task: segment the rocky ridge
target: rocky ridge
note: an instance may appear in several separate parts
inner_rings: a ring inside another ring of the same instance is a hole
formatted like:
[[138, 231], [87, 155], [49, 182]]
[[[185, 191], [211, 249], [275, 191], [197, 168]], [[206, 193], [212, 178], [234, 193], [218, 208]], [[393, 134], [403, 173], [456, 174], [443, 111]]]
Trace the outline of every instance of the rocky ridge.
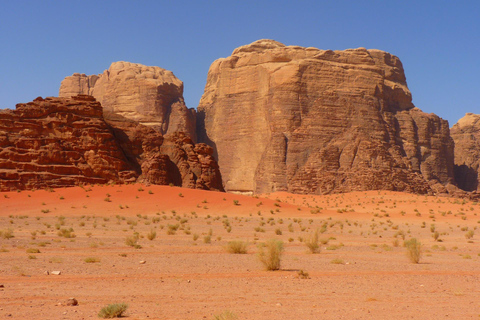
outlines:
[[453, 141], [449, 134], [448, 122], [433, 114], [426, 114], [414, 107], [401, 62], [396, 56], [379, 50], [367, 50], [363, 48], [335, 51], [284, 45], [272, 40], [260, 40], [251, 44], [235, 49], [230, 57], [218, 59], [210, 67], [204, 94], [198, 108], [197, 124], [198, 140], [214, 147], [226, 190], [231, 192], [256, 193], [283, 191], [318, 194], [378, 189], [425, 193], [444, 193], [453, 188]]

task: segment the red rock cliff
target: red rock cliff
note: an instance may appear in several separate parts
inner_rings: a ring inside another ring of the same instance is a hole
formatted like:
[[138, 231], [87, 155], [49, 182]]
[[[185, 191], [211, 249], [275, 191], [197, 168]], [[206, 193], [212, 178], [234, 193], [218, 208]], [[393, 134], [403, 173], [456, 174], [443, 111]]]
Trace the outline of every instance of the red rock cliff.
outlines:
[[198, 108], [197, 124], [199, 140], [214, 146], [226, 190], [234, 192], [257, 193], [280, 191], [323, 194], [333, 192], [380, 189], [425, 193], [436, 191], [445, 192], [444, 185], [453, 182], [453, 142], [449, 135], [448, 122], [433, 114], [426, 114], [413, 106], [400, 59], [380, 50], [354, 49], [335, 51], [284, 45], [272, 40], [261, 40], [234, 50], [230, 57], [216, 60], [210, 67], [204, 94]]
[[172, 184], [185, 187], [212, 190], [223, 190], [221, 178], [216, 162], [211, 155], [214, 150], [203, 144], [194, 145], [192, 140], [179, 134], [164, 138], [158, 131], [117, 115], [112, 115], [108, 123], [104, 119], [101, 105], [92, 96], [81, 95], [68, 98], [38, 98], [26, 104], [18, 104], [16, 110], [0, 110], [0, 191], [69, 186], [86, 183], [129, 182], [139, 181], [156, 184]]

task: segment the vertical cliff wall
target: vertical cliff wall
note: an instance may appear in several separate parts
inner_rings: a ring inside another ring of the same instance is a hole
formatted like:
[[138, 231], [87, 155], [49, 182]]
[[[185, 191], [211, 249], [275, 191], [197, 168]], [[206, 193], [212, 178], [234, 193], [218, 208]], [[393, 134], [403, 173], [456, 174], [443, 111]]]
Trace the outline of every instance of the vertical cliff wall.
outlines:
[[251, 44], [235, 49], [230, 57], [216, 60], [210, 67], [204, 94], [198, 107], [197, 126], [198, 140], [212, 146], [217, 157], [226, 190], [231, 192], [256, 193], [283, 191], [318, 194], [359, 190], [384, 189], [422, 193], [446, 191], [443, 186], [453, 182], [453, 142], [450, 137], [448, 123], [434, 114], [426, 114], [414, 107], [400, 60], [391, 54], [378, 50], [355, 49], [335, 51], [284, 45], [272, 40], [260, 40]]

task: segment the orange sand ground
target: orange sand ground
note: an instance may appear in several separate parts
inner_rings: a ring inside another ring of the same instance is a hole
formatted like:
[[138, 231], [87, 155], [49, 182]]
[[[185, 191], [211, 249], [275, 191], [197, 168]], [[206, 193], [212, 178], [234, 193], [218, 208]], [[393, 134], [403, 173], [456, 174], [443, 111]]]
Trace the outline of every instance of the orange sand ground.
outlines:
[[[239, 319], [477, 319], [480, 315], [480, 233], [480, 206], [474, 202], [460, 199], [431, 197], [392, 192], [376, 191], [324, 196], [308, 196], [279, 193], [253, 197], [164, 186], [146, 186], [138, 185], [80, 187], [50, 190], [0, 193], [0, 287], [0, 319], [95, 319], [101, 308], [109, 303], [124, 302], [128, 304], [127, 319], [211, 319], [225, 311], [231, 311]], [[280, 271], [265, 271], [257, 258], [257, 244], [272, 238], [281, 239], [286, 247]], [[403, 245], [403, 236], [407, 239], [415, 237], [423, 243], [423, 255], [419, 264], [410, 263]], [[304, 243], [317, 229], [325, 232], [319, 236], [323, 243], [319, 254], [308, 253]], [[227, 242], [236, 239], [248, 241], [248, 254], [231, 254], [226, 251]], [[129, 246], [124, 241], [138, 232], [140, 249]], [[75, 238], [58, 236], [59, 230], [72, 228]], [[78, 306], [66, 306], [65, 301], [74, 296], [79, 302]], [[298, 278], [299, 269], [309, 274], [309, 279]], [[175, 234], [166, 234], [170, 226], [179, 225]], [[151, 241], [147, 236], [154, 230], [157, 236]], [[465, 236], [470, 229], [475, 234], [469, 240]], [[100, 262], [86, 263], [86, 258], [95, 258]], [[27, 249], [39, 249], [41, 253], [27, 253]], [[440, 234], [438, 242], [432, 236], [436, 230]], [[56, 270], [61, 271], [61, 275], [44, 274]], [[211, 233], [211, 244], [203, 241]], [[9, 231], [14, 237], [7, 240]]]

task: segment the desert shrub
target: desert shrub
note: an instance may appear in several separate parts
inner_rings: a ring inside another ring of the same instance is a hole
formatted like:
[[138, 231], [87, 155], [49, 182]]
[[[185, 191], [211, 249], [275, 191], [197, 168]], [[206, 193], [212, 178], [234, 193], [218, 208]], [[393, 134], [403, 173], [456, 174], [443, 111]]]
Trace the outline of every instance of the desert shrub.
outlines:
[[219, 314], [214, 315], [213, 318], [215, 320], [235, 320], [239, 318], [232, 312], [228, 310], [225, 311]]
[[13, 230], [12, 229], [9, 229], [5, 230], [0, 230], [0, 237], [4, 238], [5, 239], [9, 239], [14, 237], [13, 232]]
[[128, 307], [128, 305], [124, 303], [119, 303], [121, 304], [112, 304], [108, 305], [101, 309], [98, 315], [101, 318], [116, 318], [121, 317]]
[[239, 240], [236, 240], [228, 242], [227, 246], [227, 250], [229, 253], [238, 254], [245, 254], [247, 253], [247, 249], [248, 243], [244, 241]]
[[211, 235], [206, 235], [208, 236], [204, 236], [203, 242], [208, 244], [211, 243]]
[[283, 242], [279, 240], [275, 239], [271, 239], [264, 243], [259, 245], [258, 257], [260, 261], [265, 266], [266, 270], [271, 270], [271, 271], [280, 269], [281, 257], [284, 251]]
[[310, 279], [309, 273], [302, 270], [299, 270], [297, 273], [298, 278], [303, 279]]
[[30, 248], [25, 251], [28, 253], [40, 253], [40, 250], [36, 248]]
[[469, 230], [465, 235], [466, 240], [467, 239], [469, 239], [473, 238], [474, 234], [474, 231], [473, 230]]
[[331, 260], [331, 264], [344, 264], [344, 261], [343, 260], [339, 258], [334, 258], [336, 259]]
[[57, 232], [58, 236], [68, 238], [75, 238], [76, 236], [73, 232], [74, 230], [72, 228], [66, 229], [67, 228], [62, 228]]
[[405, 246], [407, 249], [407, 255], [411, 261], [411, 262], [415, 263], [419, 263], [422, 254], [421, 249], [421, 243], [415, 238], [413, 238], [405, 242]]
[[127, 237], [126, 237], [125, 241], [126, 245], [133, 247], [136, 249], [140, 249], [142, 247], [137, 242], [139, 238], [138, 234], [134, 234], [134, 235]]
[[318, 253], [320, 250], [319, 239], [319, 235], [320, 231], [318, 230], [316, 230], [313, 235], [304, 240], [304, 242], [308, 249], [311, 253]]
[[154, 240], [156, 237], [156, 231], [152, 229], [147, 235], [147, 238], [150, 240]]
[[100, 259], [95, 257], [89, 257], [84, 260], [87, 263], [96, 263], [100, 262]]

